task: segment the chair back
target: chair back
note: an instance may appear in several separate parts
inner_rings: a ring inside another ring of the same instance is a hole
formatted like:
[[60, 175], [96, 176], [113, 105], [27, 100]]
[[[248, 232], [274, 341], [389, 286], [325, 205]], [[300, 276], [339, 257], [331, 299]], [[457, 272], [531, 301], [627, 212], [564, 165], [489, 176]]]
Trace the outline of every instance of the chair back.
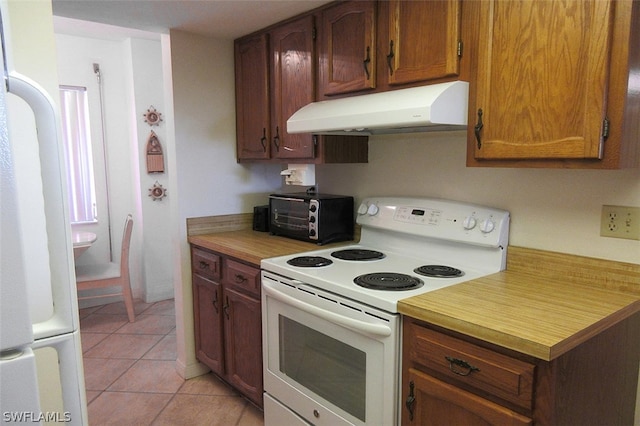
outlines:
[[126, 218], [125, 223], [122, 241], [121, 253], [120, 264], [121, 277], [125, 277], [128, 278], [129, 272], [129, 258], [130, 244], [133, 224], [132, 215], [128, 214]]

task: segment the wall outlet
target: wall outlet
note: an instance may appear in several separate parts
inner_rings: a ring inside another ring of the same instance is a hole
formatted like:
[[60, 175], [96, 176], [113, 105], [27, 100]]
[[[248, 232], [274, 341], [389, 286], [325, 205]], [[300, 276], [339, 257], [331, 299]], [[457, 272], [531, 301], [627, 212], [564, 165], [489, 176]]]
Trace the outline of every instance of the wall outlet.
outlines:
[[603, 205], [601, 217], [601, 229], [600, 236], [636, 240], [640, 240], [640, 207], [631, 207], [619, 206]]

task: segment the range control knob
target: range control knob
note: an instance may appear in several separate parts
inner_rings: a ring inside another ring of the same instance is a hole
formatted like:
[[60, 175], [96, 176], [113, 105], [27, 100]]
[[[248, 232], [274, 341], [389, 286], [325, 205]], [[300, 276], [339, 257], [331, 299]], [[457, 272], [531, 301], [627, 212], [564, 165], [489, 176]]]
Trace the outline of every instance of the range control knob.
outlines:
[[368, 207], [365, 203], [361, 203], [358, 209], [358, 213], [359, 215], [363, 215], [367, 213]]
[[495, 222], [494, 222], [490, 219], [486, 219], [481, 222], [480, 226], [480, 230], [484, 233], [488, 233], [492, 232], [495, 228]]
[[469, 230], [473, 229], [476, 225], [477, 222], [475, 217], [471, 216], [467, 216], [463, 221], [463, 225], [464, 229]]
[[374, 204], [370, 204], [368, 208], [367, 213], [368, 214], [371, 216], [373, 216], [377, 214], [379, 210], [378, 206]]

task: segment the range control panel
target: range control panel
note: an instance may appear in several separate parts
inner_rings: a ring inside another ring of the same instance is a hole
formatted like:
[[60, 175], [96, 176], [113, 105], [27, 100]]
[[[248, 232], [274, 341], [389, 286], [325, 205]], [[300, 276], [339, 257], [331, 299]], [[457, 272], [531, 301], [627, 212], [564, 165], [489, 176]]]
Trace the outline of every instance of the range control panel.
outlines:
[[509, 212], [488, 207], [440, 199], [427, 199], [388, 197], [379, 197], [364, 199], [358, 209], [357, 222], [362, 226], [367, 226], [410, 234], [494, 247], [506, 246], [508, 239], [509, 222], [510, 218]]
[[399, 206], [396, 211], [394, 216], [394, 220], [409, 223], [413, 223], [431, 225], [438, 225], [442, 215], [442, 211], [433, 209], [409, 207], [407, 206]]

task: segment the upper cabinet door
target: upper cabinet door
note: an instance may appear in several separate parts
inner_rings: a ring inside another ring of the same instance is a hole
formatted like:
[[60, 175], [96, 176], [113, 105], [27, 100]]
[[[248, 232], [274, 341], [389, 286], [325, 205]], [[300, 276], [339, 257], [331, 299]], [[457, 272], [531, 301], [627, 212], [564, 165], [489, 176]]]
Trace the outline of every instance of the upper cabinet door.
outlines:
[[272, 101], [274, 105], [274, 112], [272, 128], [272, 137], [275, 150], [274, 157], [282, 159], [312, 159], [315, 155], [314, 137], [310, 134], [287, 134], [286, 129], [286, 123], [289, 117], [299, 109], [315, 100], [315, 65], [314, 20], [313, 16], [307, 16], [275, 28], [271, 33], [271, 57], [273, 61], [272, 83]]
[[322, 12], [321, 40], [319, 52], [320, 94], [326, 96], [346, 93], [375, 88], [376, 50], [375, 33], [376, 3], [372, 1], [352, 1], [334, 6]]
[[470, 105], [469, 143], [475, 146], [475, 159], [600, 159], [606, 129], [607, 89], [613, 21], [613, 2], [597, 0], [539, 1], [494, 1], [480, 1], [480, 18], [476, 105]]
[[390, 0], [388, 5], [389, 9], [389, 38], [387, 46], [380, 46], [387, 49], [386, 60], [388, 75], [388, 84], [394, 85], [431, 80], [459, 75], [460, 35], [460, 0], [407, 1], [397, 0]]
[[238, 161], [270, 158], [270, 116], [268, 44], [268, 34], [263, 34], [239, 40], [235, 43], [236, 112], [237, 152]]

